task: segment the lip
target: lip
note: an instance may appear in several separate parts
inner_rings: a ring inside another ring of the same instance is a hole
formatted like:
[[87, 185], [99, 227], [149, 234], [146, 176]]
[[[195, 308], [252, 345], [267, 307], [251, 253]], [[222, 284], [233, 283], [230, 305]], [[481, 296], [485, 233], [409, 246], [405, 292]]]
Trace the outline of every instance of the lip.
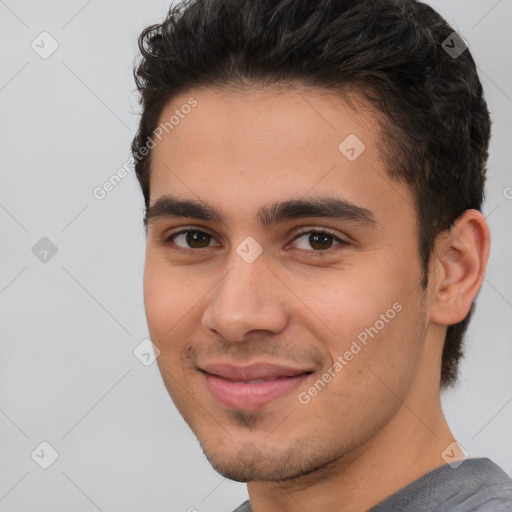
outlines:
[[[273, 401], [289, 393], [300, 385], [314, 371], [309, 369], [302, 369], [267, 363], [256, 363], [244, 367], [225, 364], [213, 364], [204, 366], [201, 370], [204, 375], [209, 391], [218, 402], [230, 408], [241, 409], [256, 409], [264, 407]], [[256, 380], [261, 382], [247, 382]]]

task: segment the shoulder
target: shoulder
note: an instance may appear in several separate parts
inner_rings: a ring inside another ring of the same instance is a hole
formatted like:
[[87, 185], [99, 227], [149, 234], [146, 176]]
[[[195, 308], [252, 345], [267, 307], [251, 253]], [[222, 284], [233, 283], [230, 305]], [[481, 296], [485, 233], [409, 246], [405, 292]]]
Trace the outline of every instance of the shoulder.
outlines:
[[456, 468], [449, 465], [441, 466], [426, 474], [402, 489], [371, 509], [371, 512], [385, 512], [399, 510], [406, 512], [419, 512], [435, 510], [439, 512], [509, 512], [512, 508], [512, 480], [502, 469], [489, 459], [483, 458], [477, 458], [466, 460]]
[[252, 508], [249, 500], [247, 500], [234, 510], [233, 512], [252, 512]]

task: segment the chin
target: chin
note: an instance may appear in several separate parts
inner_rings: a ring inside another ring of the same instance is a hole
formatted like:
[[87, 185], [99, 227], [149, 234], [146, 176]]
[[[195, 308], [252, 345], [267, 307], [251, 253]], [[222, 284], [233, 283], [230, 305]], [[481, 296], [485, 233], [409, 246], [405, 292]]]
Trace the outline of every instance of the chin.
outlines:
[[289, 447], [281, 452], [274, 447], [267, 447], [267, 450], [261, 449], [251, 442], [246, 442], [237, 447], [232, 444], [229, 451], [217, 445], [214, 450], [210, 450], [201, 444], [204, 454], [214, 469], [224, 477], [237, 482], [263, 481], [274, 482], [300, 482], [302, 477], [321, 470], [328, 467], [333, 461], [332, 453], [327, 454], [323, 457], [313, 450], [314, 455], [309, 455], [304, 446]]

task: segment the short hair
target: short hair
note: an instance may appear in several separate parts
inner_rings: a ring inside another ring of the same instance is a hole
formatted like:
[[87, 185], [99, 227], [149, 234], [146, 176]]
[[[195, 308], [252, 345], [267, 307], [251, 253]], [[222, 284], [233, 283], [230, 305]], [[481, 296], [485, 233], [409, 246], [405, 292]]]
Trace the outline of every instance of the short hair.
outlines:
[[[167, 103], [178, 94], [196, 88], [227, 90], [254, 88], [277, 89], [285, 85], [312, 87], [336, 93], [347, 100], [353, 92], [366, 99], [379, 117], [380, 142], [379, 149], [390, 178], [406, 183], [412, 191], [418, 223], [418, 248], [423, 269], [422, 288], [427, 288], [429, 263], [439, 234], [448, 229], [468, 209], [482, 210], [491, 121], [474, 61], [468, 48], [460, 47], [462, 39], [457, 39], [460, 56], [442, 47], [445, 41], [454, 46], [454, 29], [429, 5], [412, 0], [190, 0], [171, 7], [164, 22], [145, 28], [138, 39], [141, 56], [133, 70], [142, 108], [139, 127], [132, 146], [136, 174], [148, 208], [151, 152], [142, 157], [140, 150], [146, 146]], [[452, 387], [456, 382], [465, 334], [475, 303], [460, 323], [448, 326], [442, 356], [440, 387]]]

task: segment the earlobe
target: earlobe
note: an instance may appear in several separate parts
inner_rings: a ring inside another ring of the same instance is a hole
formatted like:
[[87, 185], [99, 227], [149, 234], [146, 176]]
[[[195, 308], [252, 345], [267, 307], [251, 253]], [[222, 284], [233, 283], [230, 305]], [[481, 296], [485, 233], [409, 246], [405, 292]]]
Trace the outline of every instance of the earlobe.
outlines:
[[446, 235], [438, 239], [434, 256], [437, 278], [432, 282], [430, 316], [431, 323], [446, 325], [456, 324], [465, 318], [482, 284], [489, 256], [490, 242], [490, 235], [489, 228], [485, 219], [479, 211], [471, 209], [466, 211], [455, 223]]

